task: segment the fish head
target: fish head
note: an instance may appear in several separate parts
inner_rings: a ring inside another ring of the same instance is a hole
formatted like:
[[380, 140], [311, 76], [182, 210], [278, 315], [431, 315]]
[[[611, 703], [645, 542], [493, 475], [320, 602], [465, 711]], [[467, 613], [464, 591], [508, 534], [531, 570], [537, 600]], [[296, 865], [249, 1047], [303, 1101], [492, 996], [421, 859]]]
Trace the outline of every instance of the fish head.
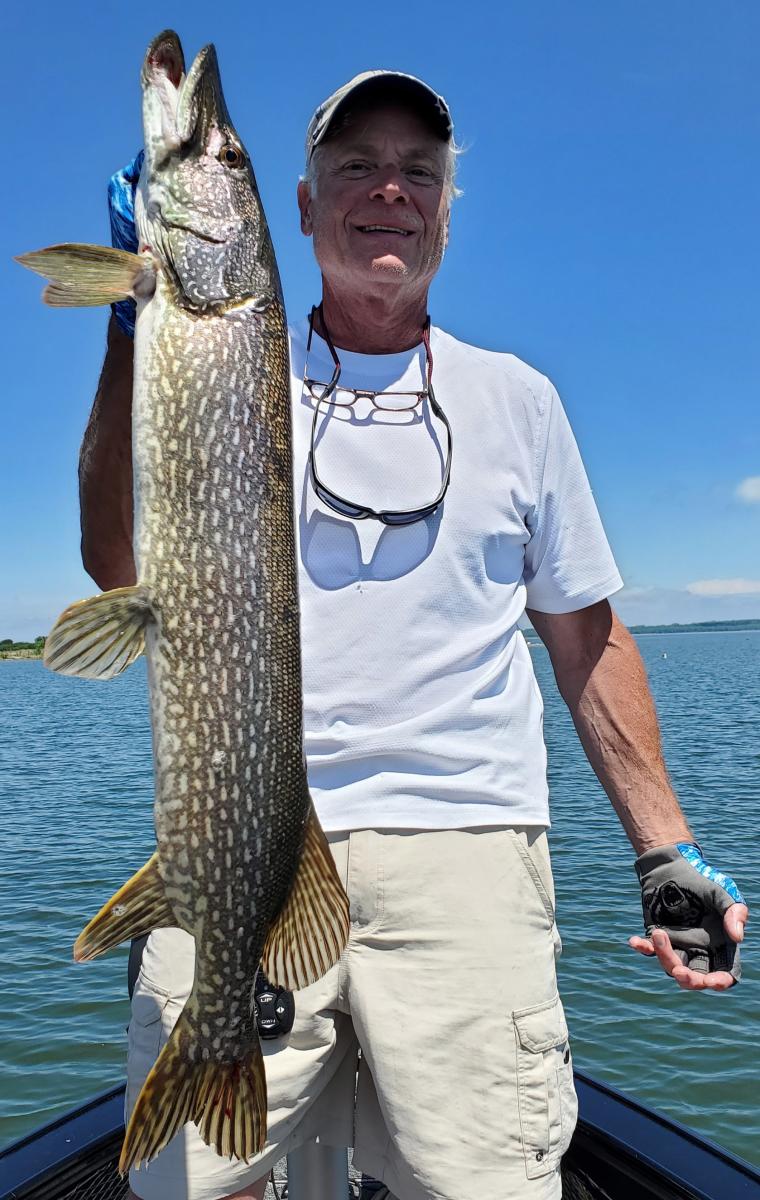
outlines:
[[177, 302], [196, 309], [233, 307], [252, 300], [261, 306], [282, 294], [271, 241], [250, 159], [231, 121], [223, 95], [215, 49], [211, 44], [200, 51], [186, 75], [181, 45], [174, 31], [164, 31], [149, 46], [141, 72], [145, 157], [136, 204], [136, 219], [141, 248], [149, 248], [174, 286]]

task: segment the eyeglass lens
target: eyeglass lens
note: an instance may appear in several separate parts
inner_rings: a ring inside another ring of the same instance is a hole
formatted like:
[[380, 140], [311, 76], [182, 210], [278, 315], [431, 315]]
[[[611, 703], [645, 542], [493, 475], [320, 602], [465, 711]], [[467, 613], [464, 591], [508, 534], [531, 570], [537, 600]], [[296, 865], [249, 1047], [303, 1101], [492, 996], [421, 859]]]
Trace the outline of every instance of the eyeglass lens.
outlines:
[[338, 387], [328, 394], [329, 384], [307, 379], [307, 386], [310, 394], [315, 401], [322, 402], [340, 407], [351, 407], [359, 400], [369, 400], [374, 407], [382, 411], [390, 411], [395, 412], [410, 411], [417, 407], [426, 392], [384, 392], [378, 393]]
[[428, 505], [421, 509], [396, 513], [386, 512], [380, 514], [380, 520], [387, 525], [397, 526], [414, 523], [429, 515], [437, 505]]
[[360, 518], [366, 514], [366, 508], [356, 505], [344, 500], [317, 482], [315, 489], [317, 496], [330, 507], [344, 515], [355, 519]]

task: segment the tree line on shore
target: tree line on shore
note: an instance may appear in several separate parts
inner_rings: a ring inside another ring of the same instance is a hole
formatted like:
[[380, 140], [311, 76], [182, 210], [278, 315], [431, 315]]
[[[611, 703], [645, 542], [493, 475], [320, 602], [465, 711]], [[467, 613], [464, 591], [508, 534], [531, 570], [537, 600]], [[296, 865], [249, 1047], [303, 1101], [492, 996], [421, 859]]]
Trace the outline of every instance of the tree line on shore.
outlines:
[[40, 635], [31, 642], [21, 642], [8, 638], [0, 640], [0, 654], [4, 652], [23, 650], [34, 650], [42, 653], [46, 640], [45, 636]]

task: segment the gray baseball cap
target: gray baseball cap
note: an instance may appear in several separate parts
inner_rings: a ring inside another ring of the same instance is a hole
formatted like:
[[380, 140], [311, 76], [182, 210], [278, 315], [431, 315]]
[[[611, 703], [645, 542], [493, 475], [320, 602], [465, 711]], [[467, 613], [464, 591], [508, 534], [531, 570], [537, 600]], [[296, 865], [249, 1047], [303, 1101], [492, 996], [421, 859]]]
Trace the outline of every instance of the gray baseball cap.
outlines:
[[379, 69], [364, 72], [356, 76], [337, 90], [318, 106], [309, 123], [306, 136], [306, 162], [308, 166], [315, 149], [327, 136], [334, 119], [348, 107], [348, 101], [356, 101], [375, 92], [388, 94], [389, 98], [407, 99], [425, 116], [443, 141], [449, 142], [453, 134], [453, 121], [446, 101], [428, 85], [414, 76], [400, 72]]

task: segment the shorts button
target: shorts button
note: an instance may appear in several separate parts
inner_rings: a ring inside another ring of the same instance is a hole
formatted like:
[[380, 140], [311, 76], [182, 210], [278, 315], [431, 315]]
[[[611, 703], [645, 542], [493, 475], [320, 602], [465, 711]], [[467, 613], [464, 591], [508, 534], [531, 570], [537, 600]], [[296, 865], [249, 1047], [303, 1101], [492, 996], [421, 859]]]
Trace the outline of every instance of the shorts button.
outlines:
[[540, 1162], [542, 1161], [544, 1156], [544, 1152], [543, 1150], [539, 1150], [538, 1152], [537, 1150], [535, 1157], [536, 1157], [536, 1161]]

